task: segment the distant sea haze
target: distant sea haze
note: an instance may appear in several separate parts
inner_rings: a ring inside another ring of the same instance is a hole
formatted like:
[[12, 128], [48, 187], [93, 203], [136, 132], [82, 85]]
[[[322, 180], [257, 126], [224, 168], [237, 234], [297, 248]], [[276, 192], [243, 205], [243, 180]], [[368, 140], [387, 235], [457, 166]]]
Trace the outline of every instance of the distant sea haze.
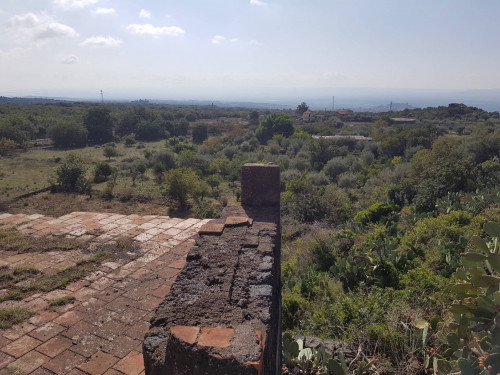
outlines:
[[[392, 110], [396, 111], [406, 109], [445, 106], [451, 103], [462, 103], [468, 106], [477, 107], [489, 112], [500, 111], [500, 89], [490, 90], [432, 90], [353, 88], [317, 88], [295, 89], [285, 90], [279, 88], [260, 93], [256, 89], [250, 90], [244, 95], [240, 92], [233, 95], [227, 93], [215, 95], [211, 99], [205, 94], [198, 95], [194, 92], [191, 98], [185, 94], [175, 98], [153, 93], [145, 95], [141, 93], [134, 97], [128, 93], [108, 91], [104, 98], [105, 102], [126, 102], [139, 101], [139, 103], [187, 105], [214, 105], [220, 107], [268, 109], [294, 109], [302, 102], [306, 102], [312, 110], [350, 109], [357, 111], [383, 112], [389, 110], [392, 102]], [[91, 95], [87, 92], [81, 95], [68, 95], [64, 93], [57, 95], [22, 95], [6, 97], [0, 91], [0, 102], [32, 103], [36, 102], [59, 101], [80, 101], [101, 102], [100, 92], [96, 91], [95, 95]]]

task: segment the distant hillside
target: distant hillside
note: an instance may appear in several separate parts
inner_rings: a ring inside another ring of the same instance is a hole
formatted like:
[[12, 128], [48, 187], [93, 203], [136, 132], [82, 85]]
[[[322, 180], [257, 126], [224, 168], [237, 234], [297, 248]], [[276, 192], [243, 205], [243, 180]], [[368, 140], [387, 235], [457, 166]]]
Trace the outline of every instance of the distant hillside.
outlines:
[[389, 104], [382, 105], [364, 108], [356, 108], [355, 111], [358, 112], [374, 112], [376, 113], [381, 112], [398, 111], [402, 111], [408, 109], [415, 109], [415, 107], [407, 103], [392, 103], [392, 106]]
[[59, 103], [65, 101], [70, 101], [68, 100], [59, 100], [44, 98], [38, 98], [14, 97], [12, 98], [8, 97], [0, 96], [0, 103], [26, 104], [40, 104], [55, 103]]

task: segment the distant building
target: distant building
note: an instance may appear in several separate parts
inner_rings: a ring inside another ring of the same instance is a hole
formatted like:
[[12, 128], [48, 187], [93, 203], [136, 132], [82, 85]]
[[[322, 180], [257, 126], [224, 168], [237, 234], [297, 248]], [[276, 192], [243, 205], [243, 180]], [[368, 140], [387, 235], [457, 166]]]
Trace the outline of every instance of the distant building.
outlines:
[[302, 115], [302, 120], [308, 122], [310, 122], [312, 118], [313, 112], [309, 109], [305, 111]]

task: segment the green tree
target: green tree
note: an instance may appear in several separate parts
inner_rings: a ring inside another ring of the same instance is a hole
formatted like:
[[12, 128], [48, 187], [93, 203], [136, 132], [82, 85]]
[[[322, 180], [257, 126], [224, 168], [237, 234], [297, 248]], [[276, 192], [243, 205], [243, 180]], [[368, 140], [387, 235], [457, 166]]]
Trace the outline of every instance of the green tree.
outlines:
[[249, 125], [253, 126], [257, 126], [259, 123], [259, 113], [255, 110], [253, 111], [251, 111], [249, 115]]
[[0, 119], [0, 139], [4, 138], [12, 140], [18, 144], [21, 144], [31, 139], [34, 133], [34, 129], [31, 123], [25, 119], [20, 117], [14, 117], [2, 116]]
[[184, 136], [188, 134], [189, 126], [189, 122], [184, 118], [183, 118], [173, 124], [173, 131], [169, 133], [171, 133], [171, 135], [176, 136]]
[[305, 103], [307, 102], [303, 102], [297, 106], [296, 113], [299, 115], [301, 115], [309, 109], [309, 106]]
[[131, 147], [136, 144], [135, 134], [129, 134], [123, 139], [126, 147]]
[[163, 136], [163, 132], [160, 125], [157, 121], [142, 121], [138, 124], [135, 135], [138, 140], [145, 141], [153, 141], [161, 139]]
[[88, 131], [88, 139], [99, 144], [105, 143], [113, 140], [113, 129], [114, 125], [110, 114], [110, 110], [103, 107], [90, 108], [84, 118], [83, 122]]
[[6, 156], [10, 154], [16, 149], [17, 145], [15, 141], [5, 138], [1, 138], [0, 141], [0, 156]]
[[115, 147], [110, 146], [106, 146], [105, 148], [104, 146], [103, 152], [104, 156], [108, 158], [109, 161], [111, 157], [115, 157], [119, 154], [118, 153]]
[[193, 127], [192, 132], [192, 137], [193, 143], [198, 144], [200, 144], [208, 138], [208, 126], [205, 124], [198, 124]]
[[256, 136], [261, 143], [264, 144], [276, 134], [280, 134], [286, 137], [288, 137], [294, 133], [293, 121], [288, 115], [280, 113], [274, 113], [269, 116], [262, 123], [256, 130]]
[[118, 124], [116, 129], [116, 133], [121, 136], [123, 136], [129, 134], [135, 133], [136, 130], [140, 119], [134, 112], [129, 112], [120, 120]]
[[78, 124], [74, 123], [65, 123], [59, 122], [49, 127], [47, 132], [52, 141], [56, 147], [82, 147], [86, 145], [87, 141], [87, 129]]
[[175, 155], [169, 151], [163, 150], [153, 155], [153, 161], [154, 163], [163, 165], [165, 171], [167, 171], [176, 167], [176, 164]]
[[63, 162], [56, 171], [58, 185], [65, 191], [72, 192], [84, 192], [88, 186], [88, 181], [85, 176], [86, 170], [83, 159], [78, 155], [74, 153], [68, 153]]
[[144, 106], [140, 106], [138, 107], [134, 107], [133, 110], [125, 114], [119, 122], [116, 130], [117, 134], [121, 136], [133, 133], [135, 133], [140, 121], [149, 120], [153, 117], [146, 111]]
[[178, 169], [172, 169], [166, 173], [166, 195], [170, 198], [178, 201], [181, 206], [185, 206], [187, 202], [188, 197], [192, 196], [200, 182], [199, 178], [192, 170], [185, 168], [180, 168]]
[[416, 184], [416, 194], [414, 202], [419, 212], [431, 211], [435, 209], [436, 200], [444, 196], [449, 192], [472, 191], [476, 189], [478, 178], [478, 169], [471, 156], [459, 147], [461, 142], [453, 137], [441, 137], [434, 142], [431, 150], [421, 150], [415, 154], [412, 160], [412, 167]]
[[295, 177], [286, 183], [286, 192], [282, 193], [282, 202], [281, 209], [283, 214], [288, 215], [302, 222], [308, 222], [319, 221], [323, 219], [325, 215], [324, 208], [321, 203], [321, 196], [318, 188], [313, 185], [310, 180], [300, 177]]
[[112, 175], [113, 171], [113, 169], [108, 163], [104, 162], [100, 162], [95, 166], [94, 173], [94, 182], [98, 183], [101, 182], [106, 181], [108, 177]]
[[206, 181], [211, 188], [212, 189], [212, 193], [215, 193], [215, 190], [219, 188], [220, 182], [220, 178], [215, 175], [211, 175], [206, 178]]
[[166, 170], [164, 165], [160, 163], [155, 163], [153, 166], [153, 172], [155, 176], [157, 184], [161, 184], [163, 180], [163, 176]]

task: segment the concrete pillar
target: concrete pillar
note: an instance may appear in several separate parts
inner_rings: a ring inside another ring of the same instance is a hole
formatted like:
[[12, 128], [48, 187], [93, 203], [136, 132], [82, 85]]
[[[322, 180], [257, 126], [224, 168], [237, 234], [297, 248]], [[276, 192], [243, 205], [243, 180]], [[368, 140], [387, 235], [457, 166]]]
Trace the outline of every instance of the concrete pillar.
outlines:
[[242, 166], [241, 187], [242, 191], [241, 200], [243, 206], [280, 206], [280, 169], [278, 165], [270, 163], [265, 164], [248, 163]]

